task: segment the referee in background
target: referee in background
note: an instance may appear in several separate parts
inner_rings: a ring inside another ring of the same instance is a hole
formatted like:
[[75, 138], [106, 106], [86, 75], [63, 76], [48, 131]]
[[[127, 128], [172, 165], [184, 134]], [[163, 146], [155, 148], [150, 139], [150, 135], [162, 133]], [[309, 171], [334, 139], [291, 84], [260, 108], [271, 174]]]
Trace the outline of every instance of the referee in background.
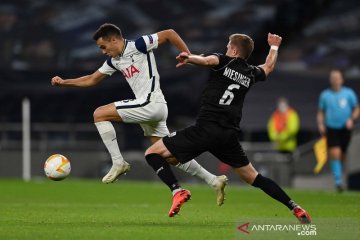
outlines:
[[330, 72], [330, 88], [323, 90], [319, 99], [319, 109], [317, 115], [318, 128], [321, 135], [326, 136], [327, 140], [328, 157], [329, 157], [331, 168], [335, 182], [335, 186], [338, 192], [342, 192], [344, 188], [342, 180], [342, 164], [345, 160], [346, 152], [350, 142], [351, 136], [351, 131], [354, 125], [354, 122], [359, 116], [360, 111], [357, 97], [355, 93], [351, 88], [343, 86], [344, 81], [343, 76], [340, 70], [335, 69]]

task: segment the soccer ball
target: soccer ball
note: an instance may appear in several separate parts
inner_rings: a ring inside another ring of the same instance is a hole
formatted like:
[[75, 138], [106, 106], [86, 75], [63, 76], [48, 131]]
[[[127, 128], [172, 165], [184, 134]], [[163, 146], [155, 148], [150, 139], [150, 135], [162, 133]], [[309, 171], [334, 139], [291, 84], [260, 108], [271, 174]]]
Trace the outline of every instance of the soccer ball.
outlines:
[[55, 181], [59, 181], [64, 179], [70, 174], [71, 168], [70, 161], [64, 156], [59, 154], [55, 154], [51, 156], [45, 161], [44, 168], [45, 173], [48, 178]]

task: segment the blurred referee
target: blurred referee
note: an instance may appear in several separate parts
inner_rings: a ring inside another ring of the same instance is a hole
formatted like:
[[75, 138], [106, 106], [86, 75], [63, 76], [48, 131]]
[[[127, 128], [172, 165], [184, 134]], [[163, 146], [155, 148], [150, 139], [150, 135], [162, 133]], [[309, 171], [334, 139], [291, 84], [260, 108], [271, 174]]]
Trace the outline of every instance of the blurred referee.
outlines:
[[360, 111], [357, 97], [355, 93], [351, 88], [343, 86], [344, 80], [340, 70], [332, 70], [330, 73], [330, 87], [321, 93], [319, 101], [319, 108], [317, 116], [318, 127], [320, 134], [327, 137], [327, 145], [329, 158], [335, 182], [335, 186], [339, 192], [343, 192], [344, 188], [342, 180], [342, 164], [345, 160], [346, 153], [351, 137], [351, 131], [355, 121], [359, 116]]

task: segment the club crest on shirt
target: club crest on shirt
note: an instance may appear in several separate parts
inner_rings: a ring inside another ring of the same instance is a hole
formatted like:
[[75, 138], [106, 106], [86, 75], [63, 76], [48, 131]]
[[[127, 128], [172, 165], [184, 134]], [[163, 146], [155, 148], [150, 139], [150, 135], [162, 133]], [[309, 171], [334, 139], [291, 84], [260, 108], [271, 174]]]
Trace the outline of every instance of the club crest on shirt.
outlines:
[[341, 108], [345, 108], [347, 105], [347, 100], [344, 98], [343, 98], [339, 100], [339, 105]]

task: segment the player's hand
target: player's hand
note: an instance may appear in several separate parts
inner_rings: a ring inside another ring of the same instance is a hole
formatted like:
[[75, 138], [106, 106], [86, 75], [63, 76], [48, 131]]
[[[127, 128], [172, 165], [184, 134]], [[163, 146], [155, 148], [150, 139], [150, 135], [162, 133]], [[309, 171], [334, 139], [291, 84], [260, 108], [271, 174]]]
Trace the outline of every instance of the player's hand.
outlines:
[[185, 52], [181, 52], [176, 58], [176, 59], [178, 62], [178, 64], [176, 66], [177, 68], [182, 66], [186, 64], [188, 62], [189, 54], [190, 53]]
[[278, 47], [280, 46], [282, 41], [282, 37], [278, 35], [274, 34], [268, 33], [268, 44], [271, 46], [278, 46]]
[[61, 86], [64, 81], [61, 77], [57, 76], [53, 77], [51, 80], [51, 84], [54, 86]]
[[354, 122], [350, 117], [346, 122], [346, 127], [349, 131], [350, 130], [353, 128]]

